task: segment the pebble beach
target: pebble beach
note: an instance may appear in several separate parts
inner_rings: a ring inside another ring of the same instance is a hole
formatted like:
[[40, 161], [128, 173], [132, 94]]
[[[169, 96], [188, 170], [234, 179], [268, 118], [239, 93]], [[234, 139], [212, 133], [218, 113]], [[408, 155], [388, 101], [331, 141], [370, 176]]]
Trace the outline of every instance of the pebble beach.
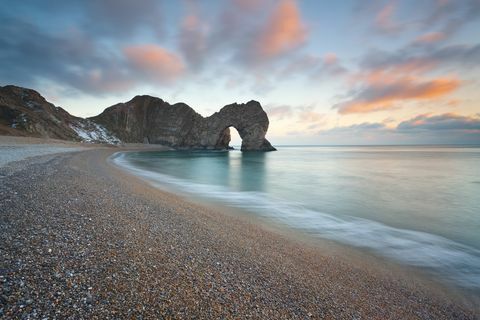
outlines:
[[394, 272], [381, 272], [374, 267], [368, 268], [317, 247], [262, 226], [255, 221], [223, 213], [219, 209], [204, 207], [173, 194], [158, 190], [112, 165], [107, 159], [119, 148], [87, 147], [78, 144], [62, 145], [10, 141], [0, 146], [1, 154], [7, 153], [9, 158], [0, 163], [0, 318], [5, 319], [360, 319], [477, 319], [479, 310], [432, 288], [406, 280]]

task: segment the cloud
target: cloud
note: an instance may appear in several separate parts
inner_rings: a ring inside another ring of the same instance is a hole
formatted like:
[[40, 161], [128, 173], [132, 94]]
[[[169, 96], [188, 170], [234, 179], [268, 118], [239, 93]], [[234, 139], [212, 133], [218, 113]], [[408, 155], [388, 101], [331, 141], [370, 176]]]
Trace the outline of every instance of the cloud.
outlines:
[[275, 106], [267, 105], [265, 108], [269, 118], [275, 118], [279, 120], [292, 116], [293, 111], [292, 107], [285, 105]]
[[426, 33], [416, 38], [415, 43], [424, 44], [428, 44], [438, 42], [443, 40], [447, 37], [445, 33], [441, 32], [428, 32], [430, 33]]
[[[445, 39], [450, 37], [480, 17], [480, 1], [476, 0], [434, 0], [426, 1], [404, 0], [400, 1], [396, 0], [388, 0], [386, 1], [358, 1], [353, 10], [355, 18], [359, 19], [356, 26], [361, 28], [363, 23], [367, 28], [368, 32], [368, 37], [372, 37], [372, 31], [376, 34], [381, 36], [404, 35], [431, 33], [440, 33], [444, 35]], [[367, 25], [363, 21], [368, 21]]]
[[419, 115], [400, 123], [395, 127], [387, 127], [384, 123], [372, 122], [366, 122], [344, 126], [339, 126], [325, 130], [318, 131], [318, 136], [324, 138], [325, 143], [334, 144], [476, 144], [480, 143], [480, 115], [464, 116], [449, 113], [438, 115]]
[[264, 2], [264, 0], [233, 0], [234, 4], [238, 7], [244, 10], [251, 11], [258, 10]]
[[191, 67], [195, 70], [202, 67], [206, 58], [208, 55], [209, 44], [208, 33], [208, 27], [201, 17], [196, 2], [187, 2], [188, 8], [187, 6], [188, 14], [182, 19], [179, 31], [179, 47], [190, 67]]
[[307, 31], [305, 26], [301, 19], [299, 10], [297, 4], [294, 0], [283, 0], [278, 3], [278, 5], [268, 19], [266, 24], [260, 32], [255, 44], [256, 56], [262, 60], [274, 57], [295, 49], [305, 42], [307, 38]]
[[92, 94], [97, 94], [105, 92], [116, 92], [130, 88], [133, 82], [128, 75], [128, 71], [119, 55], [108, 47], [94, 41], [79, 29], [70, 29], [58, 34], [50, 34], [30, 23], [21, 20], [8, 17], [1, 17], [3, 22], [0, 26], [0, 57], [3, 63], [0, 79], [9, 83], [15, 83], [26, 86], [35, 86], [40, 82], [47, 80], [74, 88]]
[[162, 1], [154, 0], [138, 0], [134, 1], [128, 0], [85, 0], [79, 10], [84, 9], [85, 18], [84, 29], [90, 31], [90, 33], [98, 37], [104, 36], [126, 38], [131, 36], [136, 33], [147, 30], [150, 31], [158, 37], [163, 36], [164, 30], [162, 8]]
[[360, 66], [363, 70], [388, 69], [395, 69], [401, 72], [410, 72], [421, 73], [431, 70], [436, 67], [456, 67], [475, 68], [479, 67], [478, 61], [480, 60], [480, 44], [474, 45], [452, 45], [434, 48], [429, 47], [427, 48], [409, 45], [405, 47], [392, 52], [381, 50], [372, 50], [368, 52], [360, 62]]
[[338, 126], [330, 129], [319, 131], [319, 134], [334, 134], [342, 133], [353, 134], [361, 132], [369, 131], [390, 130], [382, 123], [378, 123], [364, 122], [362, 123], [349, 125], [347, 126]]
[[476, 0], [457, 0], [453, 1], [449, 0], [444, 0], [442, 1], [433, 1], [431, 7], [427, 9], [426, 17], [421, 22], [419, 25], [420, 28], [425, 29], [435, 28], [447, 37], [451, 36], [460, 30], [466, 25], [478, 19], [480, 15], [480, 1]]
[[291, 120], [295, 118], [298, 124], [303, 126], [305, 130], [310, 130], [317, 129], [325, 125], [327, 121], [326, 115], [315, 110], [315, 106], [297, 106], [293, 107], [288, 105], [267, 105], [265, 109], [270, 119], [282, 120], [284, 119]]
[[390, 33], [395, 33], [399, 31], [400, 27], [394, 22], [393, 18], [395, 13], [396, 7], [396, 3], [392, 1], [384, 6], [377, 14], [375, 18], [375, 24], [377, 28], [383, 32]]
[[450, 113], [435, 116], [425, 115], [420, 115], [406, 121], [401, 122], [396, 129], [403, 131], [418, 130], [427, 130], [432, 131], [441, 130], [445, 130], [478, 131], [480, 134], [480, 117], [458, 115]]
[[325, 120], [325, 115], [314, 110], [314, 107], [305, 107], [301, 108], [298, 109], [300, 109], [297, 114], [298, 120], [298, 122], [305, 123], [315, 123], [322, 122], [322, 124]]
[[290, 78], [293, 76], [306, 76], [307, 81], [315, 80], [326, 77], [334, 77], [346, 75], [348, 71], [343, 65], [335, 53], [328, 53], [321, 57], [316, 55], [306, 54], [293, 58], [280, 70], [278, 79], [286, 78]]
[[456, 90], [460, 85], [460, 81], [454, 78], [439, 78], [427, 80], [423, 80], [410, 77], [402, 77], [390, 79], [390, 75], [386, 75], [383, 79], [378, 79], [362, 88], [352, 99], [334, 106], [340, 114], [361, 113], [390, 109], [396, 105], [407, 101], [432, 100], [446, 95]]
[[453, 45], [436, 48], [409, 45], [394, 52], [378, 50], [368, 52], [360, 62], [358, 67], [360, 71], [350, 75], [349, 80], [350, 91], [344, 96], [342, 101], [333, 106], [340, 114], [363, 113], [390, 109], [402, 106], [409, 102], [436, 100], [443, 98], [459, 89], [463, 83], [454, 75], [449, 74], [441, 76], [441, 72], [447, 73], [449, 68], [457, 72], [462, 70], [463, 74], [467, 74], [478, 68], [480, 59], [480, 44], [475, 45]]
[[124, 53], [127, 58], [129, 63], [136, 73], [145, 76], [148, 80], [155, 81], [159, 83], [168, 83], [176, 79], [183, 73], [185, 68], [183, 62], [174, 54], [157, 45], [151, 44], [146, 45], [130, 46], [124, 48]]

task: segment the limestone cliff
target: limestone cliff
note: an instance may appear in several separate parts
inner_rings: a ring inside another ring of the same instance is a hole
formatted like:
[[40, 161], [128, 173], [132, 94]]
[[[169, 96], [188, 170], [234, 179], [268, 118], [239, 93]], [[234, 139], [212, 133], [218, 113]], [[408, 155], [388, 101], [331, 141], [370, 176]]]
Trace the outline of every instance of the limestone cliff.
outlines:
[[110, 144], [119, 142], [119, 140], [106, 131], [102, 126], [88, 120], [73, 116], [63, 109], [55, 106], [34, 90], [11, 85], [0, 87], [0, 134], [6, 135], [29, 136], [58, 139], [64, 140], [106, 143]]
[[128, 102], [115, 105], [108, 108], [101, 114], [89, 119], [95, 122], [101, 124], [125, 142], [163, 144], [182, 149], [227, 149], [230, 141], [229, 127], [236, 127], [242, 139], [242, 151], [270, 151], [275, 150], [265, 137], [269, 124], [268, 116], [257, 101], [251, 101], [245, 104], [235, 104], [227, 105], [218, 112], [206, 118], [197, 113], [188, 105], [181, 103], [171, 105], [161, 99], [149, 96], [137, 96]]
[[115, 144], [123, 142], [128, 143], [145, 143], [166, 145], [179, 149], [228, 149], [230, 140], [230, 127], [236, 128], [242, 139], [241, 150], [246, 151], [271, 151], [276, 149], [265, 139], [269, 124], [268, 116], [257, 101], [251, 101], [245, 104], [230, 104], [210, 116], [205, 118], [183, 103], [171, 105], [159, 98], [148, 96], [137, 96], [125, 103], [119, 103], [104, 110], [100, 115], [86, 119], [73, 116], [63, 109], [52, 104], [34, 90], [13, 86], [0, 87], [0, 134], [30, 136], [89, 142]]

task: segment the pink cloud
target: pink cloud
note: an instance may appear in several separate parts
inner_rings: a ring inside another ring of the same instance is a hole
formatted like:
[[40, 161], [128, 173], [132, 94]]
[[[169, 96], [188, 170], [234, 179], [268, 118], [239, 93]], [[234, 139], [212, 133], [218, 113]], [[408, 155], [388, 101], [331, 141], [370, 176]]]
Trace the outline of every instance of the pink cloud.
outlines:
[[146, 45], [129, 46], [124, 48], [124, 53], [127, 58], [129, 63], [134, 70], [135, 71], [146, 77], [151, 81], [154, 81], [162, 83], [167, 83], [172, 81], [179, 77], [184, 71], [184, 65], [181, 59], [176, 55], [159, 46], [152, 44], [148, 44]]
[[417, 38], [415, 41], [416, 43], [420, 43], [425, 44], [438, 42], [443, 40], [446, 38], [446, 34], [441, 32], [431, 32], [422, 35], [418, 37]]
[[398, 25], [394, 22], [393, 17], [395, 13], [396, 7], [396, 3], [392, 1], [388, 3], [377, 13], [377, 14], [375, 18], [375, 23], [376, 27], [382, 31], [390, 33], [391, 32], [399, 31], [398, 30]]
[[333, 65], [337, 64], [338, 60], [338, 58], [336, 54], [334, 53], [328, 53], [324, 55], [323, 60], [324, 64], [327, 65]]
[[445, 96], [457, 90], [460, 86], [460, 81], [455, 78], [438, 78], [427, 80], [407, 76], [397, 77], [388, 76], [383, 79], [379, 78], [370, 79], [370, 81], [362, 91], [349, 101], [340, 104], [336, 106], [340, 114], [363, 113], [391, 109], [398, 104], [411, 101], [432, 100]]
[[298, 47], [306, 41], [307, 37], [307, 31], [305, 26], [301, 19], [300, 13], [297, 4], [294, 0], [281, 0], [269, 18], [265, 27], [257, 39], [256, 44], [256, 54], [262, 59], [268, 59], [289, 51]]

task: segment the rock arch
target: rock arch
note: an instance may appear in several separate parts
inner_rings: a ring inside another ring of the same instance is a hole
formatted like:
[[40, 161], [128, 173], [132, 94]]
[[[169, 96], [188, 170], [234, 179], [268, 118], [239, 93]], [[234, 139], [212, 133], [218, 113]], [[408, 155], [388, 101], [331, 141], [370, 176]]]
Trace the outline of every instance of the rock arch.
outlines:
[[276, 150], [265, 137], [269, 126], [269, 120], [267, 114], [262, 108], [259, 102], [253, 100], [245, 104], [231, 104], [224, 107], [218, 112], [209, 117], [205, 118], [210, 133], [212, 137], [212, 141], [215, 149], [224, 149], [229, 147], [230, 137], [230, 127], [234, 127], [238, 132], [242, 140], [241, 151], [272, 151]]
[[251, 101], [245, 104], [231, 104], [224, 107], [219, 111], [208, 117], [204, 118], [187, 105], [182, 103], [171, 105], [161, 99], [149, 96], [137, 96], [128, 102], [118, 104], [108, 108], [101, 114], [90, 119], [102, 125], [115, 134], [124, 142], [160, 144], [168, 145], [180, 149], [225, 149], [229, 147], [230, 137], [229, 127], [236, 128], [242, 140], [241, 151], [271, 151], [276, 150], [265, 137], [269, 124], [268, 117], [258, 101]]

